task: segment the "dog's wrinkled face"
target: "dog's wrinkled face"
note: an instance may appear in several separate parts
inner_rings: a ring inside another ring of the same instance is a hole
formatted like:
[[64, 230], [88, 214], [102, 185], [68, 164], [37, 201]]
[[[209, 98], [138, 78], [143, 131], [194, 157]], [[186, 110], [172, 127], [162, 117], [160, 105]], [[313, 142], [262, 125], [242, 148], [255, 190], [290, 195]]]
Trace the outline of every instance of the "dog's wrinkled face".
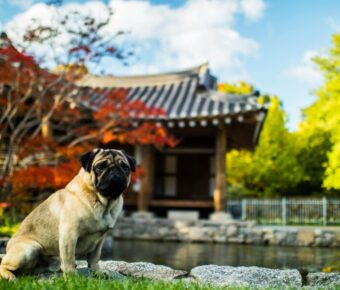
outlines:
[[136, 162], [133, 157], [120, 150], [110, 149], [95, 149], [81, 156], [81, 160], [82, 166], [87, 172], [91, 174], [93, 184], [99, 193], [106, 198], [111, 199], [115, 199], [119, 197], [129, 185], [131, 176], [131, 172], [134, 172], [136, 168]]

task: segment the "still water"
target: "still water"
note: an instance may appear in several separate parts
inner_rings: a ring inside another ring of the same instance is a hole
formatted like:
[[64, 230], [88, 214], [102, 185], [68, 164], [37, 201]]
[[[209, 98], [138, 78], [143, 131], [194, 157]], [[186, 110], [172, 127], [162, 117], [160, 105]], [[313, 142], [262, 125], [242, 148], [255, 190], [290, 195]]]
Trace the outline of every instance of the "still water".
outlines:
[[113, 252], [105, 254], [104, 259], [123, 260], [129, 262], [135, 262], [142, 261], [166, 265], [176, 269], [189, 270], [197, 265], [210, 264], [240, 266], [256, 266], [283, 269], [289, 268], [306, 269], [320, 269], [334, 259], [336, 254], [340, 254], [340, 250], [335, 248], [324, 248], [290, 247], [261, 246], [247, 245], [223, 244], [187, 243], [165, 242], [139, 241], [122, 241], [116, 240], [114, 243]]

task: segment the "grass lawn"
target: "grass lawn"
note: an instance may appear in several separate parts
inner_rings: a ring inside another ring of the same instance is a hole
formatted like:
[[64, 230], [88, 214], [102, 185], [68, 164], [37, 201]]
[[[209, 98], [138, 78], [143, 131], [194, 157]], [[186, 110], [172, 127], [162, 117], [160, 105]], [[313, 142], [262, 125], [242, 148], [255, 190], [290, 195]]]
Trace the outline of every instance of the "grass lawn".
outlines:
[[[65, 290], [223, 290], [272, 290], [297, 290], [302, 288], [288, 287], [270, 287], [266, 288], [233, 286], [229, 287], [203, 286], [199, 285], [196, 283], [186, 283], [180, 280], [173, 282], [152, 281], [152, 280], [140, 278], [126, 278], [118, 280], [95, 276], [83, 276], [79, 275], [75, 276], [68, 276], [66, 280], [60, 275], [48, 278], [40, 278], [37, 276], [26, 276], [20, 277], [13, 281], [0, 280], [0, 290], [56, 290], [60, 289]], [[332, 290], [340, 290], [340, 286], [330, 287], [313, 288], [313, 289]]]
[[[67, 290], [84, 290], [88, 289], [99, 290], [111, 290], [115, 289], [124, 290], [181, 290], [214, 290], [220, 288], [209, 286], [200, 286], [196, 284], [186, 284], [183, 282], [156, 282], [145, 279], [132, 279], [132, 278], [121, 280], [113, 280], [95, 277], [71, 276], [66, 280], [61, 276], [60, 276], [49, 279], [39, 279], [36, 277], [21, 277], [14, 281], [7, 282], [9, 281], [0, 280], [0, 290], [33, 290], [37, 289], [50, 290], [60, 289]], [[251, 288], [237, 287], [230, 288], [222, 288], [233, 290], [249, 289]]]
[[[96, 277], [74, 276], [69, 276], [66, 281], [62, 276], [46, 279], [41, 279], [31, 276], [18, 278], [14, 281], [10, 281], [0, 280], [0, 290], [54, 290], [58, 289], [67, 290], [223, 290], [253, 290], [257, 289], [266, 290], [296, 290], [298, 289], [293, 287], [275, 288], [271, 287], [267, 288], [243, 287], [227, 287], [205, 286], [201, 286], [195, 283], [186, 283], [182, 281], [170, 282], [153, 281], [146, 279], [127, 278], [122, 280], [115, 280]], [[336, 287], [331, 290], [336, 290], [340, 288]], [[331, 288], [321, 288], [326, 290]]]

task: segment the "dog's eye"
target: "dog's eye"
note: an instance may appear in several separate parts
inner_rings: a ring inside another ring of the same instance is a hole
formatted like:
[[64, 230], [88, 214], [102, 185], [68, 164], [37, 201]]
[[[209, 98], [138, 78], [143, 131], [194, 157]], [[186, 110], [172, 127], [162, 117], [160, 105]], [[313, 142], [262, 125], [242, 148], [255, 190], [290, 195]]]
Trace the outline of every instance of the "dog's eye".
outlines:
[[127, 164], [123, 163], [122, 162], [121, 167], [124, 169], [122, 170], [129, 171], [130, 170], [129, 166]]
[[97, 171], [101, 171], [105, 169], [107, 164], [106, 162], [101, 162], [103, 163], [100, 163], [95, 166], [95, 170]]

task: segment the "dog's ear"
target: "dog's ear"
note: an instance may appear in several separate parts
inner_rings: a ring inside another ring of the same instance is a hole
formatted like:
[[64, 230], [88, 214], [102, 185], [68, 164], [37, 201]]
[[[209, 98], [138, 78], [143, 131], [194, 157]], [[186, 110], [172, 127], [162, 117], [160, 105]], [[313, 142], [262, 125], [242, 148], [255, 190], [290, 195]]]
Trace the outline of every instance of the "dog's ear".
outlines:
[[87, 172], [91, 172], [91, 168], [92, 164], [95, 154], [93, 151], [90, 151], [86, 153], [82, 155], [81, 155], [80, 159], [82, 166]]
[[123, 153], [126, 157], [129, 163], [130, 168], [132, 172], [135, 172], [136, 170], [136, 159], [132, 156], [128, 154], [123, 150], [122, 151]]

